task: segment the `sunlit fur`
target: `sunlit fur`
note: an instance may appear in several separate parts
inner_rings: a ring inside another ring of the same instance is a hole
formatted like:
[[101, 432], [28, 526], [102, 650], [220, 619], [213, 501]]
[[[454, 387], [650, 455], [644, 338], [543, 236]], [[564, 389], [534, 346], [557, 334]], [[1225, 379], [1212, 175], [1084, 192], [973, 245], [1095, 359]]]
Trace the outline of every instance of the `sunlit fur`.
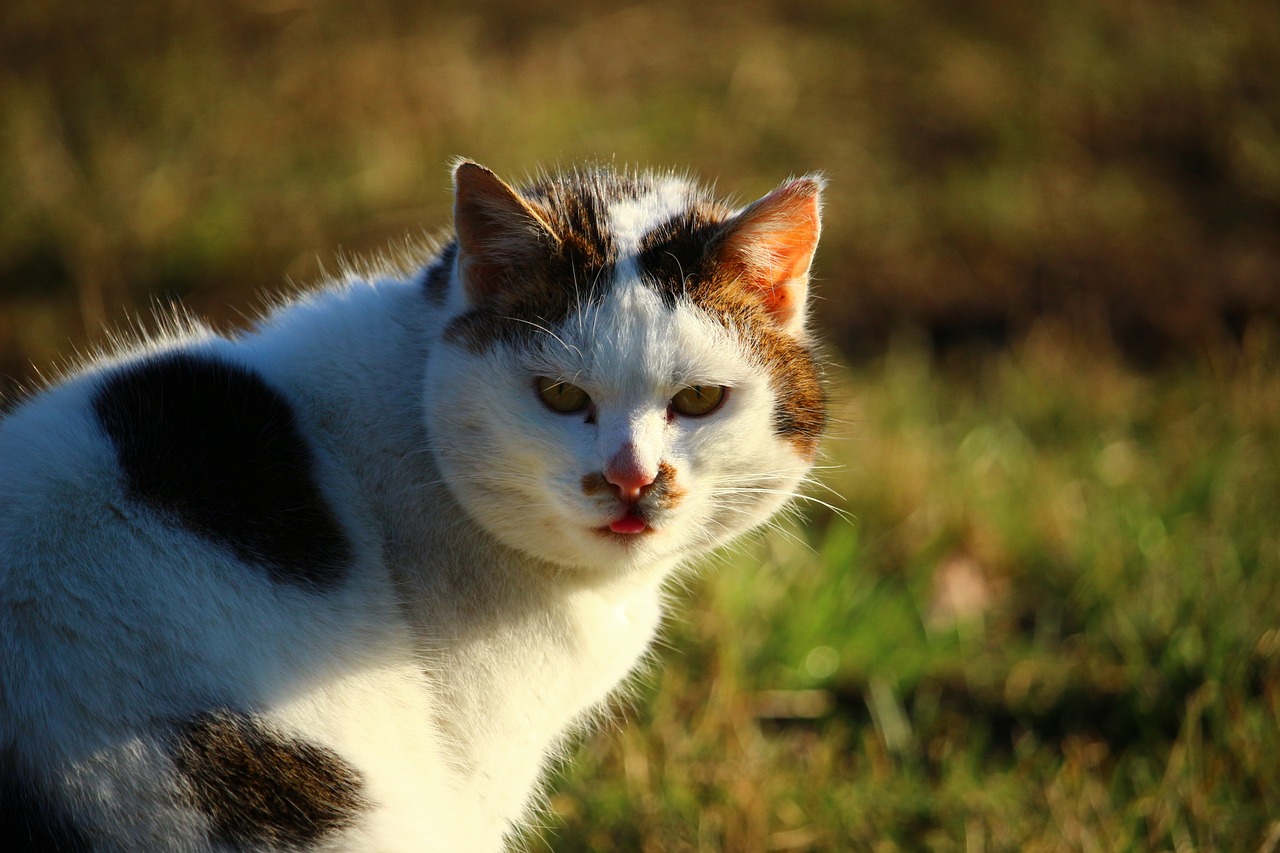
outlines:
[[[475, 305], [453, 269], [447, 297], [433, 303], [423, 292], [430, 258], [415, 272], [341, 281], [277, 307], [249, 332], [230, 340], [192, 326], [103, 355], [0, 419], [0, 777], [0, 801], [19, 785], [45, 814], [54, 814], [104, 851], [223, 851], [173, 763], [173, 726], [213, 707], [236, 708], [287, 736], [330, 751], [358, 773], [366, 806], [349, 825], [318, 838], [309, 850], [497, 852], [533, 814], [546, 765], [646, 656], [661, 617], [664, 585], [682, 565], [772, 518], [810, 471], [811, 454], [776, 431], [777, 389], [752, 332], [686, 298], [666, 299], [645, 280], [633, 257], [645, 234], [706, 194], [681, 177], [629, 177], [639, 192], [597, 201], [618, 253], [611, 280], [561, 318], [518, 317], [531, 334], [479, 347], [445, 339], [444, 329]], [[206, 354], [247, 368], [286, 399], [315, 456], [314, 479], [352, 545], [352, 562], [340, 584], [317, 591], [290, 586], [124, 495], [114, 446], [94, 418], [92, 401], [107, 377], [143, 358], [174, 351]], [[610, 488], [585, 489], [620, 457], [633, 467], [664, 470], [663, 489], [640, 502], [647, 530], [635, 536], [607, 531], [622, 509]], [[590, 412], [555, 413], [538, 398], [537, 377], [573, 382], [591, 397]], [[669, 401], [683, 388], [696, 384], [727, 387], [725, 403], [704, 418], [673, 414]], [[0, 802], [2, 824], [17, 806]]]

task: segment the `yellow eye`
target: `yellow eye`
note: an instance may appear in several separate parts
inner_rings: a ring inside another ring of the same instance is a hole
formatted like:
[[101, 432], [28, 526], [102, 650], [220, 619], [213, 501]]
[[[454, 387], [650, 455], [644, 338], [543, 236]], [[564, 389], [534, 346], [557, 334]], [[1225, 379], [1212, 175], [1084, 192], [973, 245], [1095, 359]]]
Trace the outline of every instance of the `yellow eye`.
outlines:
[[709, 414], [717, 409], [724, 401], [726, 394], [725, 386], [705, 385], [696, 385], [682, 389], [671, 399], [671, 407], [679, 414], [696, 417]]
[[540, 398], [549, 408], [558, 413], [569, 414], [584, 410], [590, 402], [590, 398], [584, 390], [570, 383], [557, 381], [546, 377], [537, 377], [535, 384], [536, 389]]

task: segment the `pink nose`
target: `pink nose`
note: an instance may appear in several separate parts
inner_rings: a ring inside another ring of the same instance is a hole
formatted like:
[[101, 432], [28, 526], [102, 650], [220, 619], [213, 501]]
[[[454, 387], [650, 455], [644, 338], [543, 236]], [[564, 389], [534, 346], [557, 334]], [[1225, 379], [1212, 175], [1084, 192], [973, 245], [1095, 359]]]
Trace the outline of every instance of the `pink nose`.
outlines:
[[633, 503], [639, 500], [656, 479], [656, 474], [646, 470], [635, 457], [634, 452], [629, 452], [625, 449], [611, 460], [604, 473], [605, 479], [617, 489], [620, 498], [624, 501]]

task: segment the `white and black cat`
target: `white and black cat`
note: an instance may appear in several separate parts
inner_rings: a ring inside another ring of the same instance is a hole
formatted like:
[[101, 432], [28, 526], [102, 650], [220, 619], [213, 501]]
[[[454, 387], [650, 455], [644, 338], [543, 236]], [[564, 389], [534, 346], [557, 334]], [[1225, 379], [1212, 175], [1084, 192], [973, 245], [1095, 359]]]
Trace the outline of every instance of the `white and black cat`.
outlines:
[[347, 279], [276, 309], [245, 334], [229, 339], [195, 327], [101, 358], [18, 406], [0, 422], [0, 849], [7, 851], [500, 851], [535, 808], [541, 773], [567, 735], [589, 718], [646, 653], [659, 623], [664, 581], [678, 567], [770, 519], [808, 474], [824, 424], [824, 392], [805, 322], [808, 272], [820, 231], [820, 178], [796, 178], [745, 209], [729, 207], [683, 177], [592, 169], [552, 176], [517, 190], [473, 162], [455, 168], [455, 235], [416, 272]]

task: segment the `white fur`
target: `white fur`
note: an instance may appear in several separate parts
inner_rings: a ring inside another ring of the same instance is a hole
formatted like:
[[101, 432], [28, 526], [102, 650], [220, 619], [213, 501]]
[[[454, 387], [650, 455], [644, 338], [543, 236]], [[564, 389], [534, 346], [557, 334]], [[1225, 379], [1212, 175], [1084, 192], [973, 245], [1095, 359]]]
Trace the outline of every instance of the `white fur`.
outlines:
[[[0, 748], [30, 767], [79, 823], [113, 833], [101, 850], [208, 850], [205, 819], [174, 800], [174, 769], [152, 729], [155, 720], [188, 717], [214, 701], [254, 710], [287, 732], [332, 749], [362, 773], [375, 808], [324, 850], [496, 852], [529, 816], [543, 771], [566, 735], [589, 718], [646, 653], [660, 619], [660, 586], [676, 567], [768, 519], [807, 471], [807, 462], [771, 432], [772, 390], [746, 343], [688, 303], [669, 308], [623, 262], [609, 298], [582, 309], [527, 351], [500, 346], [480, 355], [441, 340], [441, 329], [467, 303], [456, 285], [442, 308], [429, 305], [416, 278], [349, 282], [283, 307], [235, 342], [193, 333], [98, 362], [0, 420]], [[274, 582], [211, 543], [162, 523], [144, 508], [122, 499], [113, 447], [94, 420], [90, 400], [105, 367], [151, 352], [175, 348], [213, 352], [253, 368], [288, 398], [318, 456], [317, 478], [355, 546], [355, 565], [339, 588], [317, 595]], [[647, 465], [670, 464], [686, 497], [655, 515], [653, 532], [627, 539], [597, 532], [618, 511], [610, 497], [585, 494], [580, 483], [629, 444]], [[614, 210], [616, 234], [633, 251], [641, 234], [678, 210], [689, 192], [674, 178], [647, 201]], [[547, 410], [531, 388], [536, 375], [570, 380], [589, 392], [599, 411], [595, 424]], [[697, 382], [731, 387], [725, 406], [709, 418], [667, 420], [667, 403], [680, 388]]]
[[650, 191], [635, 199], [615, 200], [609, 208], [610, 234], [619, 248], [619, 254], [624, 257], [635, 254], [638, 250], [641, 240], [650, 230], [686, 210], [695, 199], [695, 194], [690, 183], [674, 175], [655, 177], [651, 182]]

